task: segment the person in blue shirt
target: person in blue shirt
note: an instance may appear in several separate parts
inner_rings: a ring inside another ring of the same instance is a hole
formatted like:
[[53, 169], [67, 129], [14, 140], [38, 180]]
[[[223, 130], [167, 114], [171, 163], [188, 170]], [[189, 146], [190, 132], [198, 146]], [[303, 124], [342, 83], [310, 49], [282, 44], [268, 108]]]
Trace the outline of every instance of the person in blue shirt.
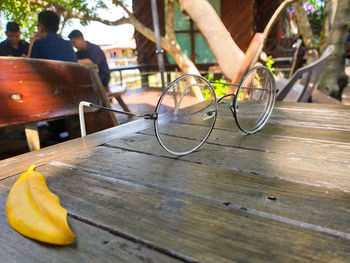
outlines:
[[108, 85], [110, 78], [110, 73], [105, 54], [100, 47], [85, 40], [81, 31], [77, 30], [73, 30], [68, 36], [72, 43], [74, 47], [78, 50], [76, 54], [78, 59], [78, 62], [84, 64], [97, 64], [99, 71], [98, 73], [102, 83], [107, 90]]
[[22, 40], [21, 39], [20, 27], [19, 27], [18, 23], [14, 22], [8, 22], [6, 26], [6, 33], [7, 39], [4, 41], [0, 43], [0, 56], [8, 56], [23, 57], [27, 56], [29, 45], [26, 41]]
[[[77, 58], [72, 45], [70, 41], [64, 40], [56, 34], [59, 27], [60, 18], [55, 12], [47, 10], [48, 11], [43, 11], [38, 14], [38, 33], [33, 37], [31, 43], [33, 49], [29, 48], [30, 57], [32, 58], [56, 60], [62, 61], [73, 62], [77, 62]], [[69, 139], [69, 135], [67, 131], [65, 120], [61, 119], [62, 120], [56, 120], [49, 122], [48, 131], [48, 135], [43, 145], [50, 145], [65, 141]]]
[[33, 58], [47, 59], [64, 61], [73, 62], [77, 62], [77, 58], [72, 46], [71, 42], [63, 39], [57, 35], [57, 33], [59, 26], [60, 18], [55, 12], [47, 10], [39, 13], [38, 18], [38, 34], [33, 38], [36, 38], [32, 46], [30, 57]]

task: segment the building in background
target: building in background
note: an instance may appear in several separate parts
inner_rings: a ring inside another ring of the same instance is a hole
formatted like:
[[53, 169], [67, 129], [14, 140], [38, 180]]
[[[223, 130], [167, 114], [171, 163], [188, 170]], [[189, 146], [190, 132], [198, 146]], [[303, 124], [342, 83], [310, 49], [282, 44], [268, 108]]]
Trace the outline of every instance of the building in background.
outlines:
[[120, 66], [137, 64], [137, 59], [136, 44], [135, 39], [131, 39], [129, 40], [121, 41], [114, 44], [106, 45], [100, 45], [101, 50], [102, 49], [106, 56], [109, 67], [112, 68]]

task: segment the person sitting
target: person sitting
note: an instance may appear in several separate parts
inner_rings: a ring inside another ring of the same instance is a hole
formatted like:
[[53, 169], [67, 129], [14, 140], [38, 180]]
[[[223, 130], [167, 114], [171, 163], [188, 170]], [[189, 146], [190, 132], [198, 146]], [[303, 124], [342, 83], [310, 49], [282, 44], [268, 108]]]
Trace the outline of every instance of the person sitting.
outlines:
[[19, 24], [15, 22], [8, 22], [6, 26], [6, 33], [7, 39], [4, 41], [0, 43], [0, 56], [7, 56], [24, 57], [27, 55], [28, 51], [29, 45], [26, 41], [22, 40], [21, 41], [21, 36]]
[[110, 72], [105, 54], [100, 47], [85, 40], [83, 34], [78, 30], [74, 30], [67, 36], [71, 41], [73, 45], [77, 50], [76, 55], [77, 53], [78, 63], [90, 65], [97, 65], [98, 69], [98, 73], [107, 95], [110, 99], [114, 97], [119, 103], [123, 110], [130, 112], [130, 110], [123, 100], [121, 96], [125, 91], [125, 87], [118, 85], [113, 85], [112, 89], [109, 88]]
[[76, 54], [78, 59], [78, 62], [84, 64], [97, 64], [99, 71], [98, 73], [102, 83], [106, 90], [108, 90], [108, 84], [110, 80], [110, 73], [105, 54], [100, 47], [85, 40], [81, 31], [77, 30], [73, 30], [68, 36], [71, 41], [73, 45], [77, 50]]
[[71, 42], [63, 39], [57, 35], [57, 33], [59, 26], [60, 18], [55, 12], [47, 10], [48, 11], [43, 11], [38, 14], [38, 33], [34, 37], [32, 41], [33, 45], [31, 50], [30, 57], [33, 58], [48, 59], [65, 61], [72, 62], [77, 62], [77, 59], [71, 43]]
[[[71, 41], [65, 40], [58, 36], [56, 32], [58, 31], [60, 19], [58, 15], [55, 12], [47, 10], [48, 11], [43, 11], [38, 14], [38, 33], [34, 35], [31, 42], [32, 46], [30, 53], [30, 58], [47, 59], [71, 62], [77, 62], [77, 58], [72, 46]], [[66, 126], [65, 120], [57, 120], [49, 122], [48, 130], [49, 134], [44, 144], [50, 145], [64, 141], [68, 140], [69, 136]]]

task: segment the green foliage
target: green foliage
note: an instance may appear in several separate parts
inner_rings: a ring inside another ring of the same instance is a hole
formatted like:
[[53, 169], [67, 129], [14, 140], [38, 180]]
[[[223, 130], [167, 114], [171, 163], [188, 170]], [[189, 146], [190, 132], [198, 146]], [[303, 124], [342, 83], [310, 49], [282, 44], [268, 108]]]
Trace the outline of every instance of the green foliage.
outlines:
[[272, 58], [272, 56], [268, 56], [267, 59], [266, 63], [266, 67], [270, 69], [273, 74], [273, 75], [276, 80], [277, 77], [278, 76], [273, 73], [275, 71], [275, 67], [274, 69], [273, 65], [275, 62]]
[[[229, 86], [223, 84], [223, 83], [227, 83], [226, 79], [221, 78], [219, 79], [215, 79], [215, 77], [214, 73], [208, 73], [205, 77], [208, 81], [213, 82], [212, 85], [214, 88], [216, 96], [219, 98], [225, 95], [229, 89]], [[205, 91], [205, 98], [206, 100], [210, 99], [210, 97], [211, 95], [209, 90], [207, 88]]]
[[[36, 4], [30, 4], [30, 1], [26, 0], [0, 0], [0, 18], [10, 21], [15, 21], [21, 26], [21, 30], [23, 38], [28, 40], [32, 34], [36, 29], [37, 23], [37, 15], [40, 11], [48, 9], [48, 7], [44, 7]], [[95, 1], [83, 0], [59, 0], [55, 1], [47, 1], [50, 9], [62, 11], [64, 9], [67, 16], [64, 20], [62, 19], [62, 23], [68, 22], [66, 21], [70, 19], [70, 14], [74, 12], [83, 15], [93, 16], [97, 16], [97, 11], [103, 9], [107, 9], [106, 2], [102, 0]], [[85, 20], [80, 20], [81, 24], [86, 25], [89, 23]], [[0, 29], [4, 30], [4, 25], [0, 25]]]
[[[29, 40], [30, 36], [34, 31], [36, 27], [37, 22], [37, 18], [35, 14], [40, 10], [40, 8], [33, 6], [28, 5], [28, 1], [18, 0], [10, 1], [12, 0], [2, 0], [0, 3], [0, 14], [1, 18], [10, 21], [15, 21], [21, 26], [21, 30], [23, 38]], [[2, 30], [5, 30], [5, 25], [2, 25]]]
[[266, 67], [268, 67], [272, 72], [276, 69], [273, 67], [273, 65], [275, 62], [272, 58], [272, 56], [268, 56], [267, 59], [266, 63]]

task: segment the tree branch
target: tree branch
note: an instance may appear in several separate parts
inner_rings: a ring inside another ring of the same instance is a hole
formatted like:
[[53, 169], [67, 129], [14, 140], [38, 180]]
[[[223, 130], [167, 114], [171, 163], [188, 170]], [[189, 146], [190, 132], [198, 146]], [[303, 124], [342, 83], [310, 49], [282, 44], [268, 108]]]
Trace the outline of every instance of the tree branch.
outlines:
[[[149, 28], [145, 26], [135, 17], [133, 13], [130, 12], [122, 2], [123, 1], [117, 0], [113, 0], [113, 3], [116, 5], [120, 6], [128, 15], [129, 23], [131, 23], [135, 28], [138, 31], [148, 39], [153, 42], [157, 41], [155, 39], [155, 33]], [[168, 47], [167, 42], [165, 38], [161, 36], [161, 44], [164, 49], [168, 51], [169, 50]]]
[[317, 50], [312, 48], [315, 48], [315, 41], [311, 26], [307, 15], [303, 7], [303, 1], [301, 0], [297, 0], [293, 5], [295, 9], [296, 19], [298, 30], [303, 39], [304, 44], [306, 48], [311, 48], [304, 53], [306, 53], [307, 61], [307, 65], [318, 59], [318, 54]]
[[[147, 27], [142, 24], [126, 7], [121, 1], [117, 0], [113, 0], [114, 4], [121, 7], [128, 15], [130, 17], [124, 17], [120, 19], [113, 21], [100, 18], [100, 17], [77, 13], [72, 10], [69, 10], [62, 6], [56, 3], [49, 2], [41, 0], [28, 0], [29, 4], [38, 6], [46, 8], [50, 8], [53, 7], [61, 10], [60, 14], [68, 19], [69, 18], [77, 18], [81, 20], [88, 21], [95, 21], [100, 22], [107, 25], [115, 26], [124, 24], [129, 23], [133, 25], [137, 31], [138, 31], [151, 41], [155, 42], [155, 36], [154, 31]], [[168, 51], [169, 46], [165, 38], [161, 36], [161, 44], [164, 49]]]
[[168, 39], [173, 39], [177, 38], [175, 36], [174, 15], [174, 0], [168, 0], [166, 1], [165, 10], [165, 38]]
[[283, 2], [282, 2], [278, 8], [277, 8], [272, 16], [269, 21], [264, 30], [263, 35], [264, 41], [262, 45], [259, 48], [255, 56], [250, 65], [250, 67], [256, 63], [259, 59], [260, 54], [262, 51], [266, 40], [268, 35], [270, 32], [272, 27], [275, 23], [277, 19], [280, 14], [286, 7], [288, 5], [296, 1], [297, 0], [287, 0]]
[[124, 24], [131, 23], [130, 18], [126, 17], [113, 21], [108, 20], [95, 16], [83, 15], [76, 13], [71, 13], [70, 16], [70, 18], [76, 18], [87, 21], [95, 21], [100, 22], [106, 25], [115, 26]]
[[117, 0], [113, 0], [113, 3], [116, 5], [121, 7], [129, 16], [129, 17], [133, 15], [126, 7], [122, 2], [122, 1]]

